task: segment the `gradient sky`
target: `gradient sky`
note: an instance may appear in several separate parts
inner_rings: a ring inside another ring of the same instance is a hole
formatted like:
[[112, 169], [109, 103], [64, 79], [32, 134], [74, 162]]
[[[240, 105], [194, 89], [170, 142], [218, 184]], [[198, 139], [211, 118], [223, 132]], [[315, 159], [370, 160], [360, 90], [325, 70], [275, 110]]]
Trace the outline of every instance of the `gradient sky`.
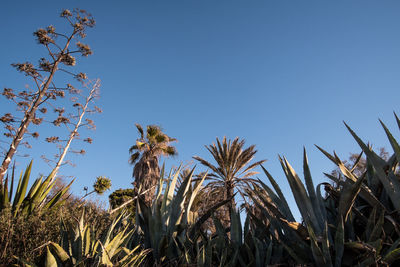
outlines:
[[[400, 1], [141, 1], [14, 1], [2, 0], [0, 4], [1, 13], [0, 22], [0, 87], [22, 88], [29, 81], [10, 67], [11, 63], [29, 60], [35, 61], [44, 53], [43, 48], [35, 44], [32, 31], [50, 24], [62, 26], [63, 22], [58, 15], [61, 9], [78, 7], [91, 11], [97, 22], [96, 27], [88, 31], [87, 42], [95, 53], [89, 58], [79, 58], [76, 70], [102, 80], [101, 98], [97, 103], [105, 112], [93, 118], [97, 124], [97, 131], [91, 134], [94, 140], [93, 145], [85, 146], [86, 156], [68, 156], [77, 164], [75, 168], [66, 167], [59, 173], [77, 177], [72, 190], [77, 194], [83, 194], [82, 188], [92, 184], [96, 176], [103, 175], [112, 178], [113, 190], [130, 187], [132, 168], [128, 163], [128, 149], [138, 136], [133, 123], [161, 125], [167, 134], [178, 139], [177, 148], [179, 156], [165, 161], [169, 167], [191, 162], [194, 155], [211, 159], [203, 145], [214, 143], [216, 137], [245, 138], [248, 145], [255, 144], [258, 150], [256, 160], [267, 159], [265, 166], [278, 181], [288, 196], [292, 194], [277, 159], [277, 154], [286, 156], [302, 178], [302, 147], [306, 147], [315, 184], [326, 180], [322, 172], [329, 172], [335, 167], [313, 145], [317, 144], [329, 151], [335, 150], [343, 158], [360, 150], [343, 125], [343, 119], [366, 141], [370, 141], [376, 147], [386, 146], [392, 152], [377, 118], [382, 119], [398, 138], [393, 112], [400, 114], [399, 99], [400, 93]], [[47, 173], [50, 169], [39, 158], [42, 153], [56, 153], [55, 149], [36, 142], [29, 153], [35, 158], [34, 173]], [[10, 112], [6, 100], [1, 98], [0, 113]], [[42, 138], [52, 132], [43, 132]], [[258, 178], [267, 180], [261, 173]]]

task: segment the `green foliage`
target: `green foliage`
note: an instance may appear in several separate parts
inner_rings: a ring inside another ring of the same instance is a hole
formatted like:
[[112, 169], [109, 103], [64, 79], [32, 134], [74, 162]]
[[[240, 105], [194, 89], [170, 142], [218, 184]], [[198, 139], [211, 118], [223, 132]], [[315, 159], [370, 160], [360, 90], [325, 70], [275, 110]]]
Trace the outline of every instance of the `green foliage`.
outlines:
[[[259, 210], [267, 219], [258, 221], [269, 233], [278, 242], [284, 246], [287, 254], [297, 263], [312, 264], [319, 266], [347, 266], [376, 264], [381, 265], [390, 264], [399, 259], [398, 248], [400, 241], [399, 229], [398, 200], [400, 193], [396, 188], [399, 178], [396, 174], [399, 165], [398, 156], [398, 144], [386, 126], [381, 122], [395, 153], [387, 160], [379, 156], [357, 136], [351, 128], [346, 125], [349, 130], [366, 155], [367, 168], [361, 173], [356, 175], [357, 163], [350, 170], [336, 154], [332, 155], [318, 147], [327, 157], [337, 165], [345, 180], [339, 180], [336, 176], [326, 175], [338, 185], [335, 189], [329, 183], [318, 184], [316, 192], [313, 186], [306, 154], [304, 151], [304, 177], [306, 186], [302, 183], [294, 170], [285, 158], [280, 158], [282, 167], [290, 186], [297, 205], [303, 219], [302, 223], [294, 222], [292, 214], [288, 208], [286, 200], [274, 178], [264, 169], [267, 176], [275, 190], [273, 190], [260, 181], [261, 187], [246, 191]], [[252, 209], [247, 210], [255, 221], [256, 215]], [[325, 186], [326, 196], [322, 198], [321, 186]]]
[[1, 191], [0, 226], [0, 264], [9, 265], [15, 262], [15, 257], [33, 262], [36, 259], [40, 258], [45, 251], [43, 244], [49, 241], [59, 242], [60, 236], [59, 234], [61, 225], [60, 222], [61, 217], [67, 223], [74, 221], [81, 213], [81, 206], [89, 211], [85, 214], [85, 219], [103, 231], [104, 225], [109, 220], [104, 216], [105, 212], [101, 210], [98, 206], [90, 202], [81, 203], [77, 198], [70, 195], [69, 190], [71, 183], [67, 184], [62, 183], [59, 179], [55, 179], [53, 182], [49, 183], [50, 176], [43, 181], [42, 177], [36, 180], [29, 188], [29, 180], [32, 164], [32, 162], [20, 176], [17, 188], [14, 187], [14, 169], [12, 172], [11, 180], [8, 187], [8, 179], [6, 179], [5, 184]]
[[139, 250], [140, 246], [131, 249], [127, 248], [132, 237], [134, 229], [126, 222], [126, 213], [121, 213], [109, 226], [104, 233], [99, 233], [84, 220], [84, 210], [79, 220], [75, 224], [63, 225], [60, 233], [61, 237], [60, 243], [52, 242], [47, 242], [44, 266], [133, 266], [137, 266], [143, 261], [147, 254], [146, 250]]
[[[399, 207], [400, 193], [399, 172], [400, 146], [386, 126], [381, 122], [394, 152], [390, 157], [378, 155], [347, 125], [349, 131], [366, 155], [365, 161], [358, 157], [351, 166], [334, 154], [317, 147], [327, 158], [336, 164], [340, 175], [325, 174], [335, 185], [325, 182], [314, 186], [306, 151], [303, 155], [303, 180], [285, 157], [278, 157], [302, 219], [301, 223], [296, 221], [285, 197], [276, 179], [262, 166], [270, 185], [258, 180], [253, 180], [241, 191], [247, 201], [243, 206], [247, 215], [245, 221], [240, 220], [242, 213], [235, 209], [230, 209], [228, 226], [221, 221], [216, 212], [233, 200], [225, 197], [207, 209], [199, 204], [208, 193], [203, 184], [208, 176], [206, 172], [195, 177], [194, 170], [182, 171], [180, 167], [166, 176], [163, 167], [159, 174], [157, 191], [149, 205], [132, 189], [114, 191], [109, 198], [113, 211], [120, 212], [110, 224], [111, 214], [95, 213], [88, 219], [85, 212], [72, 208], [81, 201], [65, 198], [65, 191], [58, 200], [51, 201], [60, 193], [56, 193], [47, 201], [31, 202], [47, 180], [37, 180], [28, 191], [27, 183], [31, 166], [21, 175], [16, 195], [12, 196], [6, 185], [1, 192], [1, 203], [10, 203], [2, 206], [0, 221], [0, 257], [7, 264], [14, 263], [3, 259], [8, 252], [31, 263], [35, 257], [37, 264], [65, 266], [135, 266], [139, 264], [150, 266], [261, 266], [273, 265], [342, 266], [398, 265], [400, 261], [400, 220]], [[135, 224], [129, 219], [134, 211], [115, 209], [130, 201], [135, 204]], [[100, 188], [107, 188], [108, 180], [101, 177], [96, 182]], [[56, 217], [61, 210], [62, 223], [58, 225]], [[205, 223], [209, 220], [214, 221], [212, 229]], [[73, 217], [79, 213], [80, 219], [73, 221]], [[62, 200], [64, 205], [55, 205]], [[69, 210], [74, 215], [66, 216]], [[54, 234], [56, 228], [61, 234]], [[28, 241], [25, 236], [33, 236]]]
[[119, 189], [110, 194], [109, 197], [109, 202], [112, 209], [116, 208], [120, 206], [126, 202], [132, 199], [135, 195], [135, 193], [133, 189]]
[[43, 180], [43, 177], [36, 179], [26, 194], [28, 187], [32, 165], [32, 161], [23, 173], [21, 173], [15, 193], [13, 192], [14, 184], [14, 167], [12, 172], [10, 184], [10, 191], [8, 188], [8, 175], [6, 178], [4, 183], [0, 189], [0, 212], [5, 209], [11, 209], [11, 213], [15, 216], [20, 215], [29, 215], [36, 211], [41, 212], [54, 208], [62, 204], [63, 200], [63, 197], [70, 187], [73, 181], [72, 181], [66, 186], [57, 192], [49, 199], [48, 197], [50, 191], [54, 185], [54, 181], [52, 181], [52, 175]]
[[247, 148], [244, 148], [245, 141], [235, 137], [233, 141], [224, 137], [222, 142], [217, 138], [215, 143], [206, 147], [213, 157], [217, 164], [215, 165], [197, 156], [193, 157], [198, 161], [205, 166], [211, 169], [212, 171], [208, 178], [210, 181], [208, 184], [212, 189], [232, 200], [227, 206], [229, 210], [236, 209], [236, 204], [234, 198], [235, 191], [243, 192], [254, 180], [250, 178], [258, 172], [253, 171], [255, 167], [266, 161], [264, 160], [251, 163], [252, 160], [257, 151], [254, 145]]
[[37, 249], [44, 243], [49, 240], [57, 240], [59, 237], [59, 229], [60, 223], [58, 210], [54, 209], [42, 215], [33, 212], [30, 216], [14, 216], [11, 211], [11, 209], [3, 209], [0, 213], [0, 265], [5, 266], [9, 266], [16, 261], [13, 256], [22, 257], [28, 260], [32, 261], [44, 252], [42, 248]]
[[141, 239], [145, 248], [151, 249], [151, 257], [148, 261], [149, 264], [167, 264], [190, 263], [197, 257], [193, 252], [194, 248], [199, 245], [200, 237], [203, 233], [200, 226], [219, 208], [231, 200], [229, 199], [209, 208], [207, 212], [199, 218], [196, 211], [192, 210], [192, 206], [206, 177], [206, 173], [197, 181], [193, 183], [193, 175], [194, 169], [189, 172], [183, 180], [179, 187], [176, 189], [179, 175], [181, 171], [181, 166], [174, 173], [171, 171], [167, 179], [164, 179], [164, 168], [162, 169], [156, 197], [149, 208], [139, 197], [137, 203], [136, 220], [138, 227], [138, 239]]
[[111, 181], [109, 178], [102, 176], [98, 176], [100, 177], [97, 177], [95, 182], [93, 185], [94, 191], [98, 194], [100, 195], [111, 188]]

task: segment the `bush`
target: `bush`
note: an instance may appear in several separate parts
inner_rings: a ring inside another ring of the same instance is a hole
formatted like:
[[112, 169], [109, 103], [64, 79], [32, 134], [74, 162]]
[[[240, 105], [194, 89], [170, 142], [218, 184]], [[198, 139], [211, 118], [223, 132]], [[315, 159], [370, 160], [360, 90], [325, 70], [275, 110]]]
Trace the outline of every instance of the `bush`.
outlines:
[[35, 213], [28, 216], [13, 216], [10, 209], [4, 209], [0, 214], [0, 265], [8, 266], [17, 262], [16, 257], [32, 262], [39, 260], [45, 251], [45, 244], [50, 241], [56, 242], [60, 242], [61, 221], [67, 224], [74, 223], [80, 217], [83, 209], [85, 209], [85, 221], [99, 230], [98, 233], [103, 233], [111, 220], [105, 210], [100, 207], [98, 203], [92, 202], [86, 202], [82, 203], [78, 202], [77, 198], [70, 196], [63, 205], [43, 214]]

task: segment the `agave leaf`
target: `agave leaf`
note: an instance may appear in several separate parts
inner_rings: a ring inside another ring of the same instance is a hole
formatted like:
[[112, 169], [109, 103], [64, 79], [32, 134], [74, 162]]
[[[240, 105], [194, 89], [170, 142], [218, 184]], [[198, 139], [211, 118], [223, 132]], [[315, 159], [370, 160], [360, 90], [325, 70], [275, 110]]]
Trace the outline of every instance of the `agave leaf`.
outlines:
[[242, 228], [240, 218], [240, 214], [237, 210], [233, 210], [232, 209], [231, 214], [230, 223], [231, 221], [230, 234], [231, 240], [232, 242], [236, 248], [237, 250], [242, 244]]
[[394, 177], [385, 175], [384, 167], [387, 163], [376, 154], [376, 153], [369, 149], [355, 133], [347, 124], [345, 124], [349, 131], [357, 142], [373, 165], [376, 172], [377, 176], [383, 185], [394, 205], [398, 211], [400, 208], [400, 183], [397, 179], [393, 179]]
[[[285, 212], [286, 217], [291, 221], [295, 221], [294, 217], [292, 214], [288, 204], [285, 197], [280, 188], [278, 184], [269, 172], [261, 165], [260, 165], [268, 178], [275, 191], [278, 195], [281, 202], [281, 205], [283, 209]], [[263, 183], [260, 184], [265, 188], [263, 185], [266, 185]]]
[[[207, 176], [207, 173], [205, 173], [198, 183], [197, 182], [196, 186], [190, 196], [189, 201], [186, 208], [186, 221], [188, 222], [190, 218], [189, 219], [191, 207], [193, 203], [193, 202], [197, 195], [204, 181]], [[193, 169], [194, 171], [194, 168]]]
[[66, 251], [59, 245], [56, 243], [50, 241], [49, 245], [51, 249], [57, 258], [58, 258], [65, 264], [70, 258]]
[[344, 244], [346, 249], [350, 249], [359, 253], [375, 253], [375, 248], [368, 244], [364, 243], [360, 241], [354, 241], [352, 242], [347, 242]]
[[27, 212], [31, 213], [34, 209], [38, 203], [34, 197], [36, 194], [42, 183], [42, 177], [36, 179], [34, 183], [31, 187], [27, 195], [24, 199], [23, 204], [24, 207], [22, 211], [25, 215]]
[[[339, 167], [339, 164], [341, 170], [345, 176], [347, 178], [356, 183], [357, 179], [350, 170], [349, 171], [336, 154], [335, 155], [334, 157], [320, 147], [316, 146], [321, 152], [325, 155], [335, 164]], [[361, 188], [360, 196], [366, 200], [371, 206], [374, 206], [379, 205], [382, 209], [386, 209], [385, 208], [375, 196], [369, 188], [363, 184]], [[337, 178], [331, 175], [324, 173], [326, 176], [337, 183]], [[368, 157], [367, 160], [368, 162]]]
[[172, 179], [170, 184], [168, 186], [165, 192], [164, 193], [167, 197], [165, 204], [167, 207], [173, 198], [178, 177], [182, 168], [182, 163], [176, 171]]
[[212, 248], [211, 243], [210, 241], [206, 243], [205, 260], [206, 260], [205, 263], [206, 266], [212, 266]]
[[340, 197], [338, 211], [340, 216], [343, 216], [344, 220], [344, 222], [346, 222], [355, 200], [357, 196], [360, 191], [361, 185], [365, 177], [365, 174], [364, 176], [358, 179], [357, 182], [352, 185], [350, 185], [348, 181], [346, 184], [349, 185], [344, 187]]
[[234, 250], [233, 256], [230, 257], [230, 261], [228, 262], [227, 266], [236, 266], [237, 260], [238, 262], [239, 250], [235, 249], [237, 250]]
[[52, 179], [52, 177], [54, 176], [50, 175], [40, 184], [40, 186], [33, 196], [32, 197], [33, 201], [35, 204], [40, 203], [42, 203], [48, 195], [55, 182], [54, 180], [51, 184], [49, 184]]
[[272, 255], [273, 244], [272, 239], [268, 246], [266, 256], [264, 265], [267, 265], [271, 263]]
[[400, 146], [393, 136], [384, 123], [380, 120], [379, 120], [381, 124], [384, 129], [387, 136], [393, 149], [394, 150], [397, 161], [398, 162], [400, 162]]
[[104, 244], [103, 247], [104, 247], [104, 251], [102, 254], [102, 260], [105, 264], [109, 258], [110, 261], [114, 256], [115, 255], [117, 250], [125, 241], [131, 237], [134, 231], [134, 229], [133, 229], [127, 233], [125, 233], [127, 229], [127, 226], [126, 228], [118, 233], [108, 244]]
[[357, 167], [361, 159], [362, 159], [363, 151], [361, 151], [361, 152], [356, 159], [350, 171], [353, 173], [354, 171]]
[[[70, 183], [61, 190], [56, 193], [58, 194], [56, 194], [44, 205], [44, 209], [51, 209], [51, 208], [55, 207], [60, 204], [60, 201], [67, 191], [68, 191], [75, 179], [73, 179]], [[43, 194], [46, 195], [46, 193]]]
[[83, 236], [83, 253], [85, 256], [89, 254], [92, 241], [91, 239], [90, 230], [91, 232], [90, 226], [86, 226], [85, 229]]
[[344, 226], [343, 219], [340, 215], [338, 225], [336, 229], [335, 240], [335, 267], [338, 267], [342, 265], [342, 259], [344, 251]]
[[280, 220], [290, 228], [296, 232], [303, 240], [307, 239], [309, 235], [308, 232], [307, 228], [305, 227], [301, 224], [297, 222], [290, 222], [282, 218]]
[[1, 196], [0, 194], [1, 204], [1, 208], [0, 210], [5, 208], [9, 206], [10, 202], [9, 200], [8, 183], [8, 175], [7, 175], [3, 186], [0, 185], [0, 190]]
[[[198, 233], [202, 224], [209, 218], [210, 218], [215, 211], [222, 206], [230, 202], [231, 200], [232, 199], [228, 199], [221, 201], [210, 208], [200, 217], [190, 231], [190, 236], [192, 236], [192, 237], [197, 233]], [[233, 196], [234, 197], [236, 194]]]
[[101, 255], [100, 253], [101, 259], [100, 257], [99, 263], [102, 265], [109, 266], [113, 266], [112, 261], [111, 263], [111, 258], [108, 254], [107, 250], [104, 248], [103, 244], [99, 241], [97, 242], [100, 244], [101, 248], [101, 253], [100, 251]]
[[382, 211], [378, 220], [369, 237], [368, 242], [373, 242], [377, 240], [381, 236], [382, 228], [383, 230], [384, 216], [384, 212]]
[[305, 264], [306, 262], [305, 260], [298, 256], [294, 250], [289, 246], [286, 244], [287, 243], [283, 241], [280, 243], [289, 254], [295, 261], [298, 264]]
[[111, 241], [111, 237], [117, 225], [118, 224], [122, 221], [126, 213], [125, 211], [124, 211], [120, 213], [117, 218], [114, 219], [109, 227], [107, 232], [105, 236], [101, 239], [102, 244], [106, 245]]
[[317, 202], [320, 208], [319, 209], [321, 213], [321, 215], [323, 219], [323, 221], [326, 221], [327, 219], [326, 208], [324, 204], [324, 199], [321, 193], [321, 188], [319, 188], [323, 185], [325, 185], [325, 183], [322, 183], [317, 185], [317, 191], [316, 189], [317, 195]]
[[391, 264], [395, 261], [399, 259], [400, 259], [400, 248], [396, 248], [396, 249], [391, 250], [387, 253], [383, 259], [387, 264]]
[[[368, 187], [363, 184], [361, 184], [361, 190], [359, 193], [360, 197], [364, 199], [366, 201], [372, 206], [379, 206], [380, 208], [385, 210], [386, 209], [382, 204], [376, 197]], [[324, 174], [324, 175], [336, 183], [339, 184], [343, 185], [345, 183], [344, 182], [329, 174], [325, 173]], [[353, 182], [358, 180], [357, 179], [357, 178], [351, 174], [350, 174], [352, 178], [347, 179], [351, 181]]]
[[193, 168], [187, 177], [186, 177], [180, 186], [177, 193], [176, 194], [171, 200], [171, 202], [169, 208], [169, 218], [168, 222], [167, 235], [172, 236], [177, 226], [180, 222], [181, 218], [183, 214], [182, 212], [184, 207], [186, 195], [190, 186], [194, 170]]
[[151, 247], [154, 248], [158, 248], [158, 250], [156, 249], [152, 252], [156, 254], [156, 258], [159, 258], [159, 251], [163, 251], [160, 248], [163, 241], [163, 237], [165, 234], [165, 230], [166, 224], [167, 222], [162, 220], [161, 212], [159, 208], [155, 208], [154, 211], [155, 211], [151, 216], [149, 213], [148, 220], [148, 224], [149, 232], [146, 234], [149, 236], [151, 243]]
[[377, 210], [377, 206], [375, 206], [371, 212], [366, 225], [364, 234], [365, 236], [365, 240], [369, 240], [372, 232], [374, 228], [376, 217]]
[[250, 236], [250, 217], [251, 216], [247, 215], [245, 221], [243, 229], [244, 235], [244, 237], [245, 239]]
[[11, 181], [10, 185], [9, 198], [8, 198], [10, 202], [12, 200], [13, 192], [15, 172], [15, 162], [14, 160], [13, 169], [12, 167]]
[[320, 248], [319, 248], [316, 235], [315, 235], [314, 231], [310, 225], [307, 225], [307, 227], [310, 239], [311, 249], [314, 261], [315, 261], [317, 267], [318, 266], [329, 266], [327, 263], [326, 258], [325, 260], [324, 255]]
[[[291, 211], [287, 204], [286, 200], [285, 199], [283, 200], [275, 194], [271, 188], [270, 188], [260, 180], [259, 179], [259, 183], [262, 187], [267, 193], [267, 195], [271, 197], [272, 201], [272, 203], [276, 205], [276, 206], [279, 210], [279, 213], [283, 213], [286, 218], [290, 221], [295, 221], [294, 216], [293, 216]], [[261, 194], [256, 194], [259, 195]]]
[[335, 152], [334, 151], [334, 156], [336, 160], [336, 163], [340, 170], [345, 176], [347, 178], [355, 182], [358, 180], [358, 177], [357, 177], [349, 170], [347, 168], [344, 164], [339, 158]]
[[286, 159], [285, 157], [283, 160], [279, 157], [283, 170], [287, 174], [287, 178], [297, 205], [300, 211], [302, 216], [307, 224], [311, 224], [318, 234], [322, 233], [322, 230], [319, 224], [313, 209], [313, 207], [303, 184], [300, 180], [298, 176], [292, 167]]
[[372, 246], [374, 249], [375, 247], [376, 255], [380, 255], [380, 252], [382, 248], [382, 243], [383, 245], [382, 239], [379, 238], [372, 242], [368, 242], [368, 244]]
[[57, 262], [55, 258], [50, 251], [48, 247], [46, 247], [46, 254], [45, 263], [45, 267], [56, 267], [58, 266]]
[[27, 198], [30, 199], [31, 199], [36, 192], [37, 190], [40, 186], [42, 182], [42, 177], [39, 178], [35, 180], [35, 181], [31, 187], [27, 195]]
[[228, 240], [228, 237], [226, 233], [225, 229], [220, 220], [213, 215], [212, 217], [215, 227], [217, 236], [219, 237], [223, 240]]
[[135, 249], [129, 250], [125, 248], [123, 249], [126, 250], [126, 256], [125, 256], [118, 262], [118, 266], [142, 266], [140, 265], [145, 258], [149, 252], [149, 250], [143, 250], [138, 253], [137, 252], [137, 251], [140, 247], [140, 245], [139, 245], [134, 248]]
[[29, 180], [32, 166], [32, 161], [31, 161], [24, 173], [23, 177], [22, 178], [22, 173], [19, 181], [15, 197], [13, 205], [14, 216], [17, 214], [21, 204], [22, 204], [23, 200], [25, 196]]
[[[264, 214], [268, 217], [272, 217], [270, 216], [272, 215], [277, 218], [283, 218], [284, 216], [273, 201], [267, 196], [263, 194], [257, 190], [254, 190], [254, 193], [249, 190], [247, 190], [247, 192], [250, 196], [255, 205], [261, 210], [263, 211], [265, 210]], [[254, 196], [255, 194], [257, 197], [256, 199]], [[261, 205], [259, 202], [260, 200], [262, 203]], [[268, 209], [266, 211], [265, 207], [266, 208]]]
[[304, 146], [303, 153], [303, 162], [304, 178], [307, 189], [307, 191], [314, 211], [315, 209], [315, 214], [318, 221], [319, 226], [322, 227], [324, 224], [324, 218], [322, 217], [322, 213], [320, 209], [320, 206], [315, 190], [311, 175], [311, 172], [309, 167], [307, 155], [305, 147]]
[[332, 261], [330, 253], [330, 248], [329, 235], [328, 224], [325, 220], [324, 234], [323, 232], [322, 243], [322, 250], [327, 267], [328, 266], [333, 266], [332, 263]]

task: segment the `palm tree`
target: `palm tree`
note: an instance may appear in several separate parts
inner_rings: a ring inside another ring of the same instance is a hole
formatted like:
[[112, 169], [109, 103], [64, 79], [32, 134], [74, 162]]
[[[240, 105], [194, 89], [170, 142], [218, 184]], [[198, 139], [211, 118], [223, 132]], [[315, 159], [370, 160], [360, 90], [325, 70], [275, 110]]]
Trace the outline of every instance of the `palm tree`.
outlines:
[[257, 151], [253, 145], [243, 150], [243, 148], [245, 141], [235, 137], [234, 141], [228, 140], [224, 137], [221, 143], [217, 137], [216, 139], [216, 143], [205, 147], [212, 155], [217, 164], [216, 166], [207, 161], [197, 156], [193, 157], [214, 172], [209, 175], [211, 181], [208, 185], [215, 189], [223, 192], [225, 199], [232, 199], [227, 205], [230, 211], [236, 208], [236, 203], [234, 198], [235, 190], [239, 192], [243, 195], [243, 189], [256, 181], [250, 177], [259, 172], [254, 171], [254, 168], [266, 160], [262, 160], [251, 164], [250, 163]]
[[147, 205], [150, 206], [154, 195], [159, 178], [160, 172], [158, 162], [159, 156], [172, 156], [177, 155], [176, 147], [171, 146], [170, 143], [177, 140], [163, 133], [161, 128], [156, 125], [148, 125], [146, 128], [146, 136], [141, 125], [135, 124], [140, 136], [134, 145], [130, 147], [129, 152], [131, 154], [129, 160], [130, 164], [134, 165], [133, 172], [133, 176], [135, 180], [134, 184], [136, 193], [138, 193], [138, 189], [141, 188], [141, 192], [145, 192], [142, 198]]

